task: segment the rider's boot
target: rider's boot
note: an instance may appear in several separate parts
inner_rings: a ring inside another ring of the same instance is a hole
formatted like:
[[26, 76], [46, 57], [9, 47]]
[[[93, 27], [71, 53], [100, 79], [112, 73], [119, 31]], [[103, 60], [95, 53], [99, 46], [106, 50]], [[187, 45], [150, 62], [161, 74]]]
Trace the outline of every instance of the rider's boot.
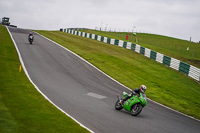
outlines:
[[123, 106], [124, 101], [121, 99], [120, 99], [119, 103]]

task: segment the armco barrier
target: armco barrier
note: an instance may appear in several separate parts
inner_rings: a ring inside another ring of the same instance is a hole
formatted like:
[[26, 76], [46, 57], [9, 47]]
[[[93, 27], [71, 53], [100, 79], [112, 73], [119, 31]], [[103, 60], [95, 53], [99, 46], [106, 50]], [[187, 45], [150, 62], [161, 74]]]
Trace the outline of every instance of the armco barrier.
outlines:
[[179, 71], [187, 75], [189, 74], [190, 69], [190, 65], [181, 61], [179, 67]]
[[171, 57], [165, 56], [164, 54], [163, 60], [163, 64], [169, 66], [170, 66], [171, 61]]
[[151, 50], [147, 48], [145, 48], [145, 54], [144, 55], [149, 58], [150, 58], [150, 56]]
[[200, 73], [200, 70], [197, 68], [191, 65], [190, 68], [190, 70], [188, 76], [189, 76], [194, 79], [200, 81], [200, 75], [199, 77]]
[[171, 59], [170, 67], [178, 71], [179, 69], [180, 61], [176, 59], [172, 58]]
[[200, 81], [200, 69], [195, 67], [191, 65], [173, 58], [167, 56], [157, 52], [151, 50], [147, 48], [145, 48], [137, 44], [132, 43], [130, 42], [126, 42], [122, 40], [113, 39], [111, 38], [105, 37], [98, 35], [82, 32], [73, 30], [65, 29], [63, 31], [68, 33], [84, 37], [89, 38], [100, 41], [106, 43], [110, 44], [115, 45], [126, 48], [126, 49], [130, 49], [138, 53], [143, 54], [143, 55], [156, 61], [172, 68], [187, 75], [192, 78], [198, 81]]
[[153, 51], [151, 51], [150, 54], [150, 58], [154, 60], [156, 60], [157, 54], [157, 52]]
[[141, 46], [140, 49], [140, 53], [144, 55], [145, 53], [145, 48]]
[[123, 48], [126, 48], [127, 46], [127, 42], [124, 42], [123, 44]]

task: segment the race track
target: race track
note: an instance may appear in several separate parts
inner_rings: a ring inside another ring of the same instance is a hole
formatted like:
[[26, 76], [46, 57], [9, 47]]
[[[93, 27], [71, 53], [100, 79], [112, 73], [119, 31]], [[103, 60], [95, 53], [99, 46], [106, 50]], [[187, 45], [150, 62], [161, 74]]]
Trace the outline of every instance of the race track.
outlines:
[[70, 52], [37, 34], [34, 34], [35, 38], [33, 45], [30, 45], [27, 38], [29, 31], [27, 30], [15, 28], [9, 28], [12, 35], [20, 52], [25, 66], [31, 79], [38, 87], [52, 102], [88, 128], [97, 133], [126, 133], [137, 132], [144, 133], [142, 132], [155, 133], [200, 133], [200, 122], [168, 109], [150, 101], [149, 100], [147, 105], [139, 116], [135, 117], [131, 116], [127, 111], [118, 111], [113, 108], [117, 99], [116, 95], [120, 94], [124, 91], [129, 92], [127, 89], [109, 78], [87, 63]]

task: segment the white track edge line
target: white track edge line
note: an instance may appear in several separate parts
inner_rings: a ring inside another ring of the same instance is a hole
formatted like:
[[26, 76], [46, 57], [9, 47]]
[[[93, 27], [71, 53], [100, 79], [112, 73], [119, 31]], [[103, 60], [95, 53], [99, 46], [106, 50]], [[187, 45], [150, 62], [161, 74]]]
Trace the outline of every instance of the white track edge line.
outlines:
[[[70, 52], [84, 61], [95, 68], [96, 69], [108, 77], [122, 86], [126, 88], [131, 91], [132, 89], [129, 88], [113, 78], [105, 73], [101, 70], [86, 60], [75, 53], [71, 51], [65, 47], [48, 38], [34, 31], [34, 32], [48, 40], [61, 47]], [[200, 120], [191, 116], [190, 116], [178, 111], [166, 106], [155, 101], [149, 98], [146, 98], [149, 100], [161, 106], [173, 111], [185, 116], [198, 121], [200, 122]]]
[[51, 101], [45, 94], [40, 91], [40, 90], [32, 80], [29, 75], [27, 71], [23, 61], [21, 55], [17, 46], [14, 40], [12, 35], [7, 27], [6, 25], [6, 27], [14, 44], [18, 54], [20, 61], [20, 62], [25, 73], [30, 81], [34, 86], [38, 92], [42, 94], [42, 96], [46, 99], [58, 109], [66, 115], [72, 119], [81, 126], [86, 129], [92, 133], [93, 133], [95, 132], [85, 126], [77, 120], [63, 110]]

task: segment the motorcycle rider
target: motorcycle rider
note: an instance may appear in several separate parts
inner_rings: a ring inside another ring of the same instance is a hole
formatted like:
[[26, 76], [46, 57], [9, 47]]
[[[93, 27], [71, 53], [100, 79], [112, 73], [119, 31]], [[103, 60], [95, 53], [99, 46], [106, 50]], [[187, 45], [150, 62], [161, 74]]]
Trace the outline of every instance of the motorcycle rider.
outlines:
[[32, 40], [33, 38], [34, 40], [34, 37], [32, 33], [33, 32], [30, 32], [28, 37], [30, 40], [30, 36], [33, 36]]
[[120, 100], [121, 105], [124, 105], [122, 104], [134, 95], [138, 95], [137, 94], [139, 95], [141, 93], [145, 94], [145, 92], [147, 88], [145, 85], [141, 85], [140, 88], [137, 88], [131, 91], [131, 93], [127, 95], [128, 96]]

